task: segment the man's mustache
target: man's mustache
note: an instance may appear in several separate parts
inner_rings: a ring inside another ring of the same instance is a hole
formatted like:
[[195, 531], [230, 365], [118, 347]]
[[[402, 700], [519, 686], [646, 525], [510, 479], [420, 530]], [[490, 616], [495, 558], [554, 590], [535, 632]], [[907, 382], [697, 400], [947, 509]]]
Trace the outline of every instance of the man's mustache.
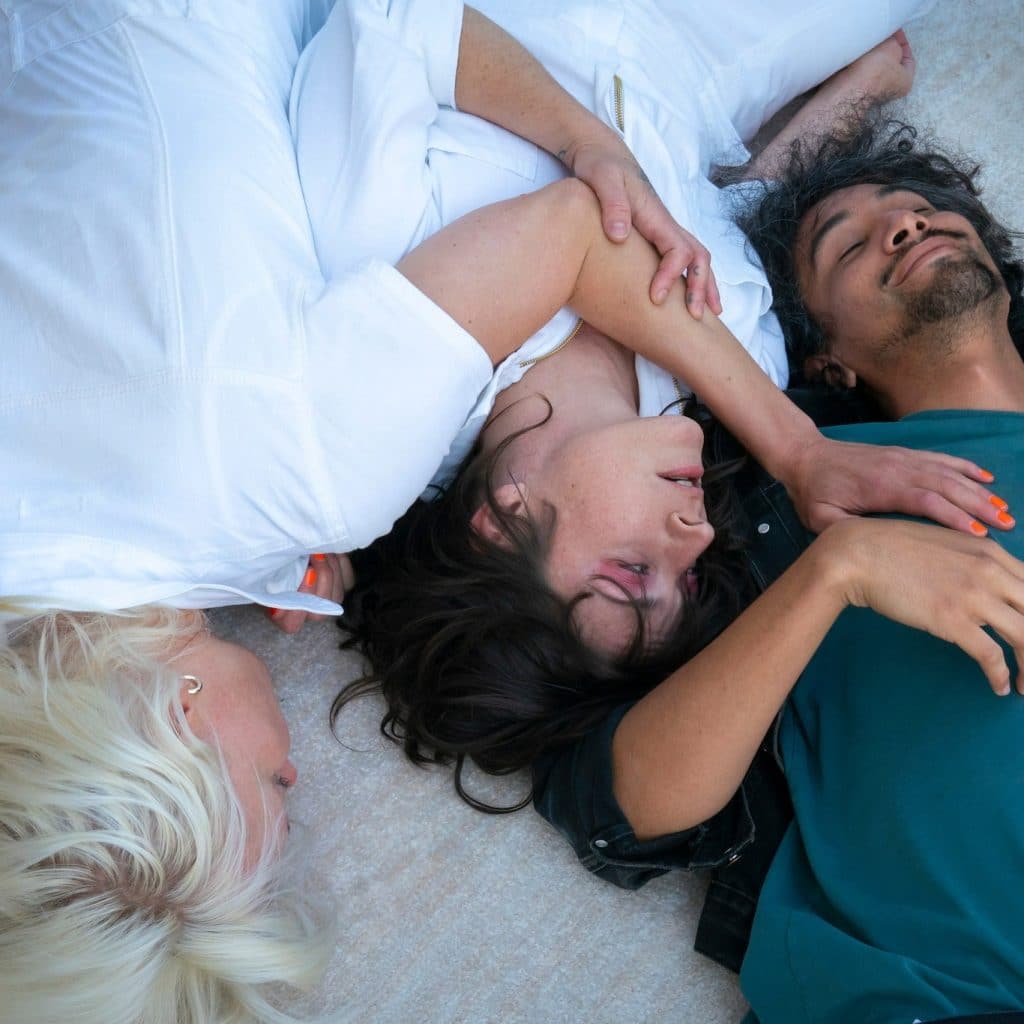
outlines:
[[946, 237], [959, 240], [967, 239], [967, 235], [963, 232], [945, 229], [929, 229], [918, 239], [900, 248], [893, 256], [881, 279], [882, 286], [886, 286], [899, 263], [910, 250], [923, 242], [935, 237]]

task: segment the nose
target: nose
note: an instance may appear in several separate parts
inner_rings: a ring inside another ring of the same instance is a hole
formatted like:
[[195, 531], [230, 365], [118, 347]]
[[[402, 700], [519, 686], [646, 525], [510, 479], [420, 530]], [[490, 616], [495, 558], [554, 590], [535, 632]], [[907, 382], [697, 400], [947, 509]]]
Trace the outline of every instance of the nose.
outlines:
[[687, 512], [674, 511], [667, 518], [667, 532], [669, 540], [669, 554], [673, 561], [679, 563], [674, 567], [680, 572], [692, 567], [694, 563], [710, 544], [714, 537], [714, 529], [704, 516], [695, 511]]
[[886, 252], [893, 253], [908, 243], [919, 239], [928, 228], [928, 221], [925, 216], [912, 210], [894, 210], [889, 213], [884, 224], [884, 237], [883, 244]]

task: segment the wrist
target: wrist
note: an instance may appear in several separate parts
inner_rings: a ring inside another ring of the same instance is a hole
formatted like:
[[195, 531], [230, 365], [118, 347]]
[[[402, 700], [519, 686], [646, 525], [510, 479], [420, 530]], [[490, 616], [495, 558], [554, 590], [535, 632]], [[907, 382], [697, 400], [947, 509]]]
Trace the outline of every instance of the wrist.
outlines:
[[826, 528], [808, 549], [813, 561], [811, 571], [820, 583], [825, 599], [835, 604], [836, 615], [848, 606], [866, 607], [865, 586], [868, 580], [868, 567], [873, 527], [872, 521], [859, 518], [848, 518], [837, 522]]
[[592, 149], [607, 153], [609, 149], [621, 148], [626, 156], [632, 157], [619, 135], [611, 128], [588, 112], [584, 112], [585, 116], [576, 120], [572, 123], [563, 122], [556, 136], [561, 141], [549, 150], [571, 172], [575, 174], [577, 162], [582, 154]]
[[786, 422], [777, 425], [770, 433], [776, 439], [775, 443], [756, 453], [759, 462], [795, 496], [804, 490], [803, 482], [812, 476], [819, 452], [831, 442], [823, 436], [811, 418], [786, 397]]

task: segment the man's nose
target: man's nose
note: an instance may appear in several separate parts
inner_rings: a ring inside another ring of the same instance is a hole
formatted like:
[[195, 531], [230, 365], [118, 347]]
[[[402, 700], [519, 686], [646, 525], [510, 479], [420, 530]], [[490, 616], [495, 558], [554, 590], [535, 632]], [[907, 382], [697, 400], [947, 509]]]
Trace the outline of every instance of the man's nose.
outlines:
[[884, 246], [886, 251], [891, 253], [895, 252], [908, 243], [918, 240], [928, 228], [928, 219], [920, 213], [909, 210], [899, 210], [890, 212], [885, 223]]

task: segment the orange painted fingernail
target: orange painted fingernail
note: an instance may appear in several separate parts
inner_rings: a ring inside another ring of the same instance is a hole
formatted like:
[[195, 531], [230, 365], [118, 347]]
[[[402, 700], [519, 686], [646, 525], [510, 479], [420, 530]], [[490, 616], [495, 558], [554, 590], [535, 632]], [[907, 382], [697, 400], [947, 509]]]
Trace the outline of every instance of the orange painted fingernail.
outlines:
[[976, 520], [970, 523], [970, 527], [971, 532], [980, 537], [985, 536], [988, 532], [986, 527], [981, 523]]
[[315, 585], [317, 578], [317, 572], [311, 566], [307, 571], [303, 579], [303, 584], [308, 587], [311, 587]]
[[984, 482], [989, 483], [993, 482], [995, 478], [993, 474], [987, 470], [981, 469], [980, 474]]
[[1006, 512], [1009, 506], [1006, 501], [995, 495], [992, 495], [988, 498], [990, 503], [1002, 512]]
[[1000, 524], [1008, 527], [1014, 525], [1015, 521], [1013, 517], [1009, 515], [1006, 511], [1002, 511], [998, 514], [997, 519]]
[[[321, 562], [325, 561], [327, 556], [322, 553], [315, 553], [311, 555], [311, 560], [317, 562]], [[1004, 504], [1004, 508], [1009, 507]]]

